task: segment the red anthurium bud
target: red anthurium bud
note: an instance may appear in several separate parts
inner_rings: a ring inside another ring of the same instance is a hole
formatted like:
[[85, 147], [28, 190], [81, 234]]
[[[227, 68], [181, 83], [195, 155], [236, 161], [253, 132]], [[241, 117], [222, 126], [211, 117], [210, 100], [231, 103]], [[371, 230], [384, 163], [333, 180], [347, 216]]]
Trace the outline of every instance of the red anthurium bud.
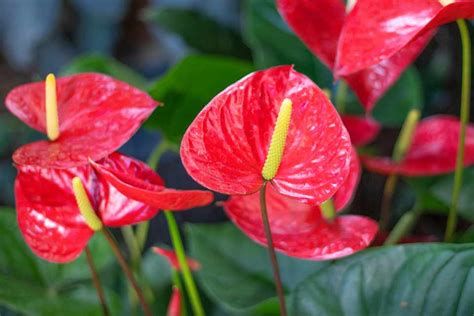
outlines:
[[165, 187], [161, 179], [155, 172], [144, 163], [136, 161], [131, 162], [136, 165], [136, 173], [130, 172], [129, 162], [127, 157], [117, 154], [113, 154], [99, 162], [90, 161], [98, 173], [117, 190], [127, 197], [159, 209], [172, 210], [184, 210], [210, 204], [213, 199], [213, 193], [209, 191], [195, 190], [179, 190], [169, 189]]
[[181, 293], [178, 287], [173, 287], [172, 294], [168, 307], [167, 312], [167, 316], [181, 316]]
[[[277, 0], [278, 8], [282, 16], [294, 31], [315, 55], [319, 57], [332, 70], [336, 62], [336, 53], [342, 30], [347, 20], [346, 15], [346, 7], [343, 0]], [[426, 33], [417, 40], [412, 42], [394, 56], [379, 63], [373, 63], [365, 67], [361, 67], [355, 72], [337, 74], [345, 79], [359, 98], [366, 110], [370, 111], [376, 102], [397, 79], [403, 71], [418, 55], [431, 37], [433, 33]], [[370, 41], [365, 43], [367, 47], [371, 45]], [[358, 54], [355, 59], [362, 58]]]
[[[417, 126], [414, 133], [412, 142], [407, 151], [406, 155], [399, 164], [393, 161], [388, 157], [370, 157], [366, 156], [361, 158], [366, 168], [372, 171], [383, 174], [391, 174], [395, 173], [407, 176], [433, 176], [455, 171], [456, 158], [458, 141], [460, 126], [460, 122], [456, 117], [444, 115], [439, 115], [430, 117], [421, 121]], [[466, 135], [464, 165], [467, 166], [474, 164], [474, 126], [469, 125]]]
[[[175, 252], [176, 251], [166, 249], [159, 247], [153, 247], [152, 250], [156, 253], [160, 255], [165, 257], [168, 261], [172, 268], [179, 271], [180, 267], [177, 256]], [[199, 262], [193, 259], [189, 258], [187, 258], [187, 262], [189, 266], [189, 268], [193, 271], [199, 270], [201, 266]]]
[[337, 61], [335, 69], [337, 74], [343, 76], [355, 73], [381, 63], [387, 63], [405, 50], [411, 47], [440, 25], [460, 19], [474, 17], [474, 0], [413, 0], [409, 1], [389, 0], [359, 0], [347, 18], [342, 31], [338, 49]]
[[156, 107], [157, 103], [145, 93], [127, 84], [107, 76], [100, 74], [89, 73], [60, 78], [55, 86], [54, 77], [48, 76], [48, 85], [43, 82], [26, 84], [13, 89], [8, 95], [5, 101], [6, 105], [11, 112], [31, 127], [43, 133], [47, 132], [47, 118], [54, 118], [48, 125], [54, 127], [54, 136], [49, 136], [52, 141], [38, 141], [19, 148], [14, 154], [13, 159], [16, 164], [37, 166], [47, 168], [66, 168], [87, 164], [89, 158], [96, 160], [103, 158], [117, 149], [129, 139]]
[[[349, 169], [351, 147], [349, 136], [333, 106], [323, 92], [307, 77], [293, 70], [292, 66], [280, 66], [252, 73], [229, 87], [215, 97], [197, 116], [184, 135], [181, 146], [181, 158], [188, 173], [198, 182], [209, 189], [231, 195], [250, 194], [260, 189], [266, 176], [279, 193], [304, 201], [310, 201], [316, 204], [324, 202], [334, 194], [347, 176]], [[272, 157], [276, 153], [282, 153], [280, 157]]]
[[341, 118], [350, 136], [352, 144], [355, 146], [363, 146], [372, 142], [376, 138], [380, 131], [381, 127], [380, 123], [379, 123], [372, 118], [367, 116], [346, 115], [342, 115]]
[[[376, 222], [366, 217], [349, 215], [339, 216], [328, 222], [322, 217], [320, 207], [301, 203], [293, 199], [285, 197], [279, 194], [271, 187], [267, 187], [266, 195], [268, 211], [274, 245], [275, 249], [288, 255], [304, 259], [321, 260], [332, 259], [348, 255], [367, 247], [377, 233], [378, 227]], [[261, 217], [259, 213], [259, 193], [245, 196], [233, 196], [224, 203], [224, 209], [233, 222], [247, 235], [256, 242], [266, 245], [266, 240]], [[356, 167], [354, 176], [350, 176], [334, 196], [334, 205], [337, 210], [342, 209], [351, 199], [358, 182], [360, 172], [360, 168]], [[357, 156], [354, 154], [356, 164], [358, 167]]]

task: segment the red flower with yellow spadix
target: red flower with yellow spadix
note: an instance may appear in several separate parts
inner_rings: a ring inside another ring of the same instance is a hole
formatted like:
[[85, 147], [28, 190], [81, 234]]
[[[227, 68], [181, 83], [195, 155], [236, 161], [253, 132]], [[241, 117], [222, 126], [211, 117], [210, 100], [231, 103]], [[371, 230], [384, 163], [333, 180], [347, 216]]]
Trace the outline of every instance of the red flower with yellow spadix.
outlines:
[[[303, 259], [318, 260], [333, 259], [349, 255], [368, 247], [378, 231], [378, 226], [376, 222], [364, 216], [328, 214], [324, 212], [320, 206], [301, 203], [293, 199], [285, 197], [278, 193], [271, 187], [266, 187], [266, 197], [269, 219], [272, 230], [273, 241], [275, 249], [287, 255]], [[224, 210], [230, 218], [245, 234], [258, 243], [265, 245], [266, 239], [259, 211], [259, 193], [243, 196], [232, 196], [228, 201], [224, 202]], [[338, 211], [342, 210], [350, 203], [359, 182], [361, 170], [357, 155], [353, 149], [351, 156], [351, 166], [349, 175], [332, 198], [333, 208]]]
[[[345, 26], [354, 14], [350, 12], [354, 1], [349, 1], [347, 8], [343, 0], [278, 0], [277, 4], [279, 12], [290, 27], [317, 57], [332, 70], [338, 62], [339, 58], [338, 43], [343, 41]], [[351, 72], [335, 72], [336, 77], [342, 77], [356, 94], [367, 111], [371, 111], [377, 101], [398, 78], [403, 71], [419, 54], [434, 33], [426, 32], [414, 41], [410, 42], [396, 53], [381, 61], [364, 65]], [[354, 53], [351, 48], [354, 44], [348, 40], [346, 53], [356, 62], [365, 59], [365, 54], [371, 54], [367, 52]], [[390, 3], [403, 1], [389, 1], [383, 6], [379, 0], [374, 0], [374, 10], [381, 11], [389, 11], [391, 7]], [[373, 41], [382, 41], [376, 35], [373, 39], [364, 41], [364, 45], [369, 51]], [[364, 36], [370, 36], [384, 27], [379, 24], [378, 29], [366, 29]], [[366, 14], [364, 24], [373, 19], [377, 12]], [[352, 32], [358, 34], [359, 29]]]
[[425, 40], [427, 35], [441, 25], [460, 19], [474, 19], [474, 1], [470, 0], [413, 0], [409, 1], [389, 0], [358, 0], [348, 17], [342, 29], [337, 51], [337, 59], [335, 67], [336, 75], [347, 76], [381, 63], [389, 63], [393, 58], [397, 58], [403, 51], [411, 49], [415, 43]]
[[349, 172], [351, 147], [350, 138], [336, 111], [324, 93], [310, 79], [294, 70], [292, 66], [279, 66], [250, 74], [218, 94], [197, 116], [187, 130], [183, 138], [180, 151], [183, 164], [190, 175], [200, 184], [212, 190], [231, 195], [242, 195], [257, 192], [268, 180], [280, 194], [303, 201], [320, 204], [331, 198], [345, 180]]
[[171, 194], [162, 196], [160, 208], [170, 208], [181, 209], [211, 203], [212, 197], [211, 192], [195, 191], [196, 195], [203, 197], [189, 203], [173, 199], [179, 191], [166, 189], [160, 177], [144, 164], [132, 158], [113, 152], [131, 137], [136, 130], [157, 105], [148, 95], [124, 83], [103, 75], [95, 74], [84, 74], [59, 79], [57, 87], [54, 76], [49, 75], [45, 83], [26, 84], [15, 89], [7, 96], [6, 105], [11, 111], [30, 126], [47, 133], [50, 140], [37, 142], [23, 146], [14, 153], [13, 159], [18, 171], [15, 183], [15, 196], [19, 227], [27, 243], [35, 254], [44, 259], [55, 262], [68, 262], [78, 257], [94, 232], [104, 226], [120, 226], [133, 224], [152, 218], [158, 211], [157, 206], [150, 206], [127, 197], [121, 193], [89, 164], [90, 159], [119, 174], [127, 174], [128, 180], [138, 184], [147, 183], [155, 189]]

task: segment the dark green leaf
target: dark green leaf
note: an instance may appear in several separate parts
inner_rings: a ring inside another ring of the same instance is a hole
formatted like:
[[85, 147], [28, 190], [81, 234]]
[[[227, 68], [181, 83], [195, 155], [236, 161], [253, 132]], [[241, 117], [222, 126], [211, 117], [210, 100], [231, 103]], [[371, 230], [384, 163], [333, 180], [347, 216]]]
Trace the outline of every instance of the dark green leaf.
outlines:
[[[250, 312], [254, 315], [265, 315], [274, 314], [278, 309], [278, 304], [275, 298], [275, 289], [273, 281], [271, 267], [266, 249], [256, 244], [249, 239], [230, 223], [223, 224], [203, 225], [189, 225], [188, 230], [190, 243], [191, 255], [201, 263], [202, 267], [198, 274], [201, 284], [209, 296], [215, 301], [227, 309], [234, 312]], [[311, 273], [329, 264], [299, 260], [280, 255], [278, 257], [283, 282], [286, 289], [291, 290], [299, 282], [303, 280]]]
[[304, 45], [290, 30], [278, 13], [275, 6], [275, 1], [271, 0], [246, 0], [245, 3], [244, 14], [245, 14], [243, 35], [246, 42], [252, 50], [256, 66], [261, 69], [283, 64], [295, 64], [295, 69], [305, 74], [322, 87], [332, 87], [332, 74]]
[[150, 95], [156, 100], [164, 103], [164, 107], [158, 107], [146, 124], [147, 127], [156, 128], [160, 130], [168, 140], [178, 145], [185, 131], [194, 118], [207, 103], [217, 94], [223, 90], [229, 85], [240, 79], [253, 70], [251, 64], [237, 59], [229, 58], [196, 55], [187, 57], [175, 66], [163, 77], [153, 84], [149, 91]]
[[180, 35], [187, 44], [200, 52], [208, 54], [215, 54], [231, 56], [240, 58], [249, 59], [251, 54], [249, 49], [243, 42], [239, 33], [196, 11], [186, 9], [170, 8], [160, 8], [158, 9], [150, 9], [145, 14], [145, 19], [152, 21], [168, 31]]
[[130, 84], [139, 88], [144, 89], [147, 85], [146, 79], [132, 69], [125, 65], [110, 57], [94, 54], [88, 55], [81, 56], [72, 61], [69, 65], [62, 69], [61, 74], [63, 76], [86, 72], [96, 72], [105, 74]]
[[339, 261], [333, 265], [312, 275], [298, 286], [294, 292], [290, 308], [293, 315], [329, 315], [333, 316], [344, 315], [358, 316], [375, 315], [393, 316], [404, 315], [439, 315], [471, 315], [474, 309], [474, 245], [417, 244], [373, 249]]

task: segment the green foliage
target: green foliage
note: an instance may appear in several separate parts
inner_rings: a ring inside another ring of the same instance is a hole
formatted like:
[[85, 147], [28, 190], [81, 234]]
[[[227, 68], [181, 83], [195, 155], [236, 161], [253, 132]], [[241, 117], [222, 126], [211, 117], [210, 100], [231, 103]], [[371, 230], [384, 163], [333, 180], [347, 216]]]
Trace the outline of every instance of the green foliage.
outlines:
[[146, 124], [147, 127], [159, 129], [168, 140], [173, 143], [179, 144], [184, 133], [189, 125], [202, 108], [217, 94], [226, 88], [227, 86], [243, 77], [253, 70], [253, 67], [247, 62], [231, 58], [197, 55], [193, 55], [186, 58], [172, 68], [165, 76], [161, 78], [150, 87], [149, 92], [154, 99], [163, 103], [162, 107], [157, 108]]
[[463, 245], [420, 244], [372, 249], [342, 260], [312, 275], [299, 285], [294, 292], [290, 306], [293, 315], [354, 315], [456, 315], [470, 315], [474, 309], [474, 282], [472, 270], [474, 263], [473, 244]]
[[145, 19], [154, 22], [168, 31], [180, 35], [185, 42], [191, 47], [202, 53], [211, 54], [219, 54], [247, 59], [251, 57], [249, 49], [243, 42], [239, 33], [196, 11], [186, 9], [170, 8], [163, 8], [150, 9], [145, 12]]

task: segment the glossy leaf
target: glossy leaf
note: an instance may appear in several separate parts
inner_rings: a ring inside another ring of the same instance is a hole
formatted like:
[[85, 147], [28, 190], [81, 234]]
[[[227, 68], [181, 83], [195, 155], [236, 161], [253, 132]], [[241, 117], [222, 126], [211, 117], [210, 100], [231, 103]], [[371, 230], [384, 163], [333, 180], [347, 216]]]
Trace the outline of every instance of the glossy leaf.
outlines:
[[218, 57], [196, 55], [187, 57], [175, 66], [163, 77], [151, 86], [149, 90], [150, 94], [155, 100], [161, 100], [165, 105], [156, 109], [155, 112], [147, 122], [145, 126], [156, 129], [159, 129], [168, 140], [176, 144], [180, 144], [182, 136], [193, 119], [205, 105], [219, 92], [227, 86], [253, 70], [252, 64], [237, 59]]
[[[157, 103], [144, 93], [133, 87], [104, 75], [89, 73], [60, 78], [57, 81], [58, 109], [60, 136], [55, 142], [40, 141], [22, 146], [13, 154], [13, 159], [16, 164], [38, 166], [48, 168], [60, 168], [73, 167], [87, 163], [88, 157], [97, 160], [103, 158], [117, 149], [129, 139], [156, 107]], [[12, 90], [8, 95], [5, 102], [8, 109], [15, 115], [31, 127], [45, 134], [45, 86], [43, 82], [22, 85]]]
[[239, 33], [228, 27], [197, 11], [170, 7], [161, 7], [154, 9], [148, 9], [145, 13], [145, 19], [154, 22], [167, 31], [178, 34], [188, 45], [202, 53], [211, 54], [232, 56], [246, 59], [250, 57], [250, 49], [243, 43]]
[[356, 3], [343, 28], [338, 48], [338, 56], [336, 64], [336, 72], [340, 75], [347, 75], [377, 64], [381, 62], [386, 62], [388, 58], [393, 58], [401, 52], [440, 25], [460, 19], [474, 17], [474, 2], [467, 0], [455, 0], [452, 4], [444, 5], [440, 1], [432, 0], [417, 0], [405, 2], [394, 0], [361, 0]]
[[[191, 254], [195, 258], [202, 264], [202, 268], [197, 273], [200, 283], [208, 296], [215, 302], [224, 307], [227, 311], [244, 313], [254, 315], [273, 315], [278, 314], [278, 302], [276, 301], [271, 266], [269, 262], [267, 251], [250, 240], [229, 223], [208, 225], [204, 224], [188, 226], [188, 232]], [[329, 262], [315, 262], [298, 260], [277, 254], [283, 283], [286, 290], [291, 290], [311, 273], [329, 265]]]
[[[439, 115], [430, 117], [421, 121], [416, 128], [412, 141], [403, 160], [398, 164], [387, 157], [363, 157], [362, 160], [366, 168], [374, 172], [385, 174], [390, 174], [395, 173], [407, 176], [423, 176], [438, 175], [455, 171], [455, 166], [460, 125], [459, 120], [455, 117], [444, 115]], [[464, 165], [467, 166], [474, 164], [474, 127], [469, 125], [466, 136]]]
[[[472, 266], [474, 265], [474, 251], [471, 244], [465, 245], [418, 244], [392, 247], [376, 248], [339, 261], [327, 268], [319, 271], [309, 277], [295, 289], [290, 306], [291, 313], [295, 315], [370, 315], [377, 314], [390, 316], [391, 315], [468, 315], [474, 308], [474, 302], [471, 298], [474, 294]], [[448, 284], [450, 291], [445, 291]]]
[[334, 108], [323, 92], [307, 77], [293, 70], [291, 66], [281, 66], [253, 73], [230, 86], [214, 98], [198, 115], [188, 129], [181, 145], [181, 158], [188, 173], [199, 183], [212, 190], [227, 194], [249, 194], [257, 191], [263, 183], [261, 172], [267, 153], [278, 113], [283, 99], [288, 98], [294, 103], [282, 162], [275, 177], [271, 182], [280, 193], [288, 196], [315, 203], [322, 203], [333, 195], [348, 174], [351, 148], [348, 134]]

